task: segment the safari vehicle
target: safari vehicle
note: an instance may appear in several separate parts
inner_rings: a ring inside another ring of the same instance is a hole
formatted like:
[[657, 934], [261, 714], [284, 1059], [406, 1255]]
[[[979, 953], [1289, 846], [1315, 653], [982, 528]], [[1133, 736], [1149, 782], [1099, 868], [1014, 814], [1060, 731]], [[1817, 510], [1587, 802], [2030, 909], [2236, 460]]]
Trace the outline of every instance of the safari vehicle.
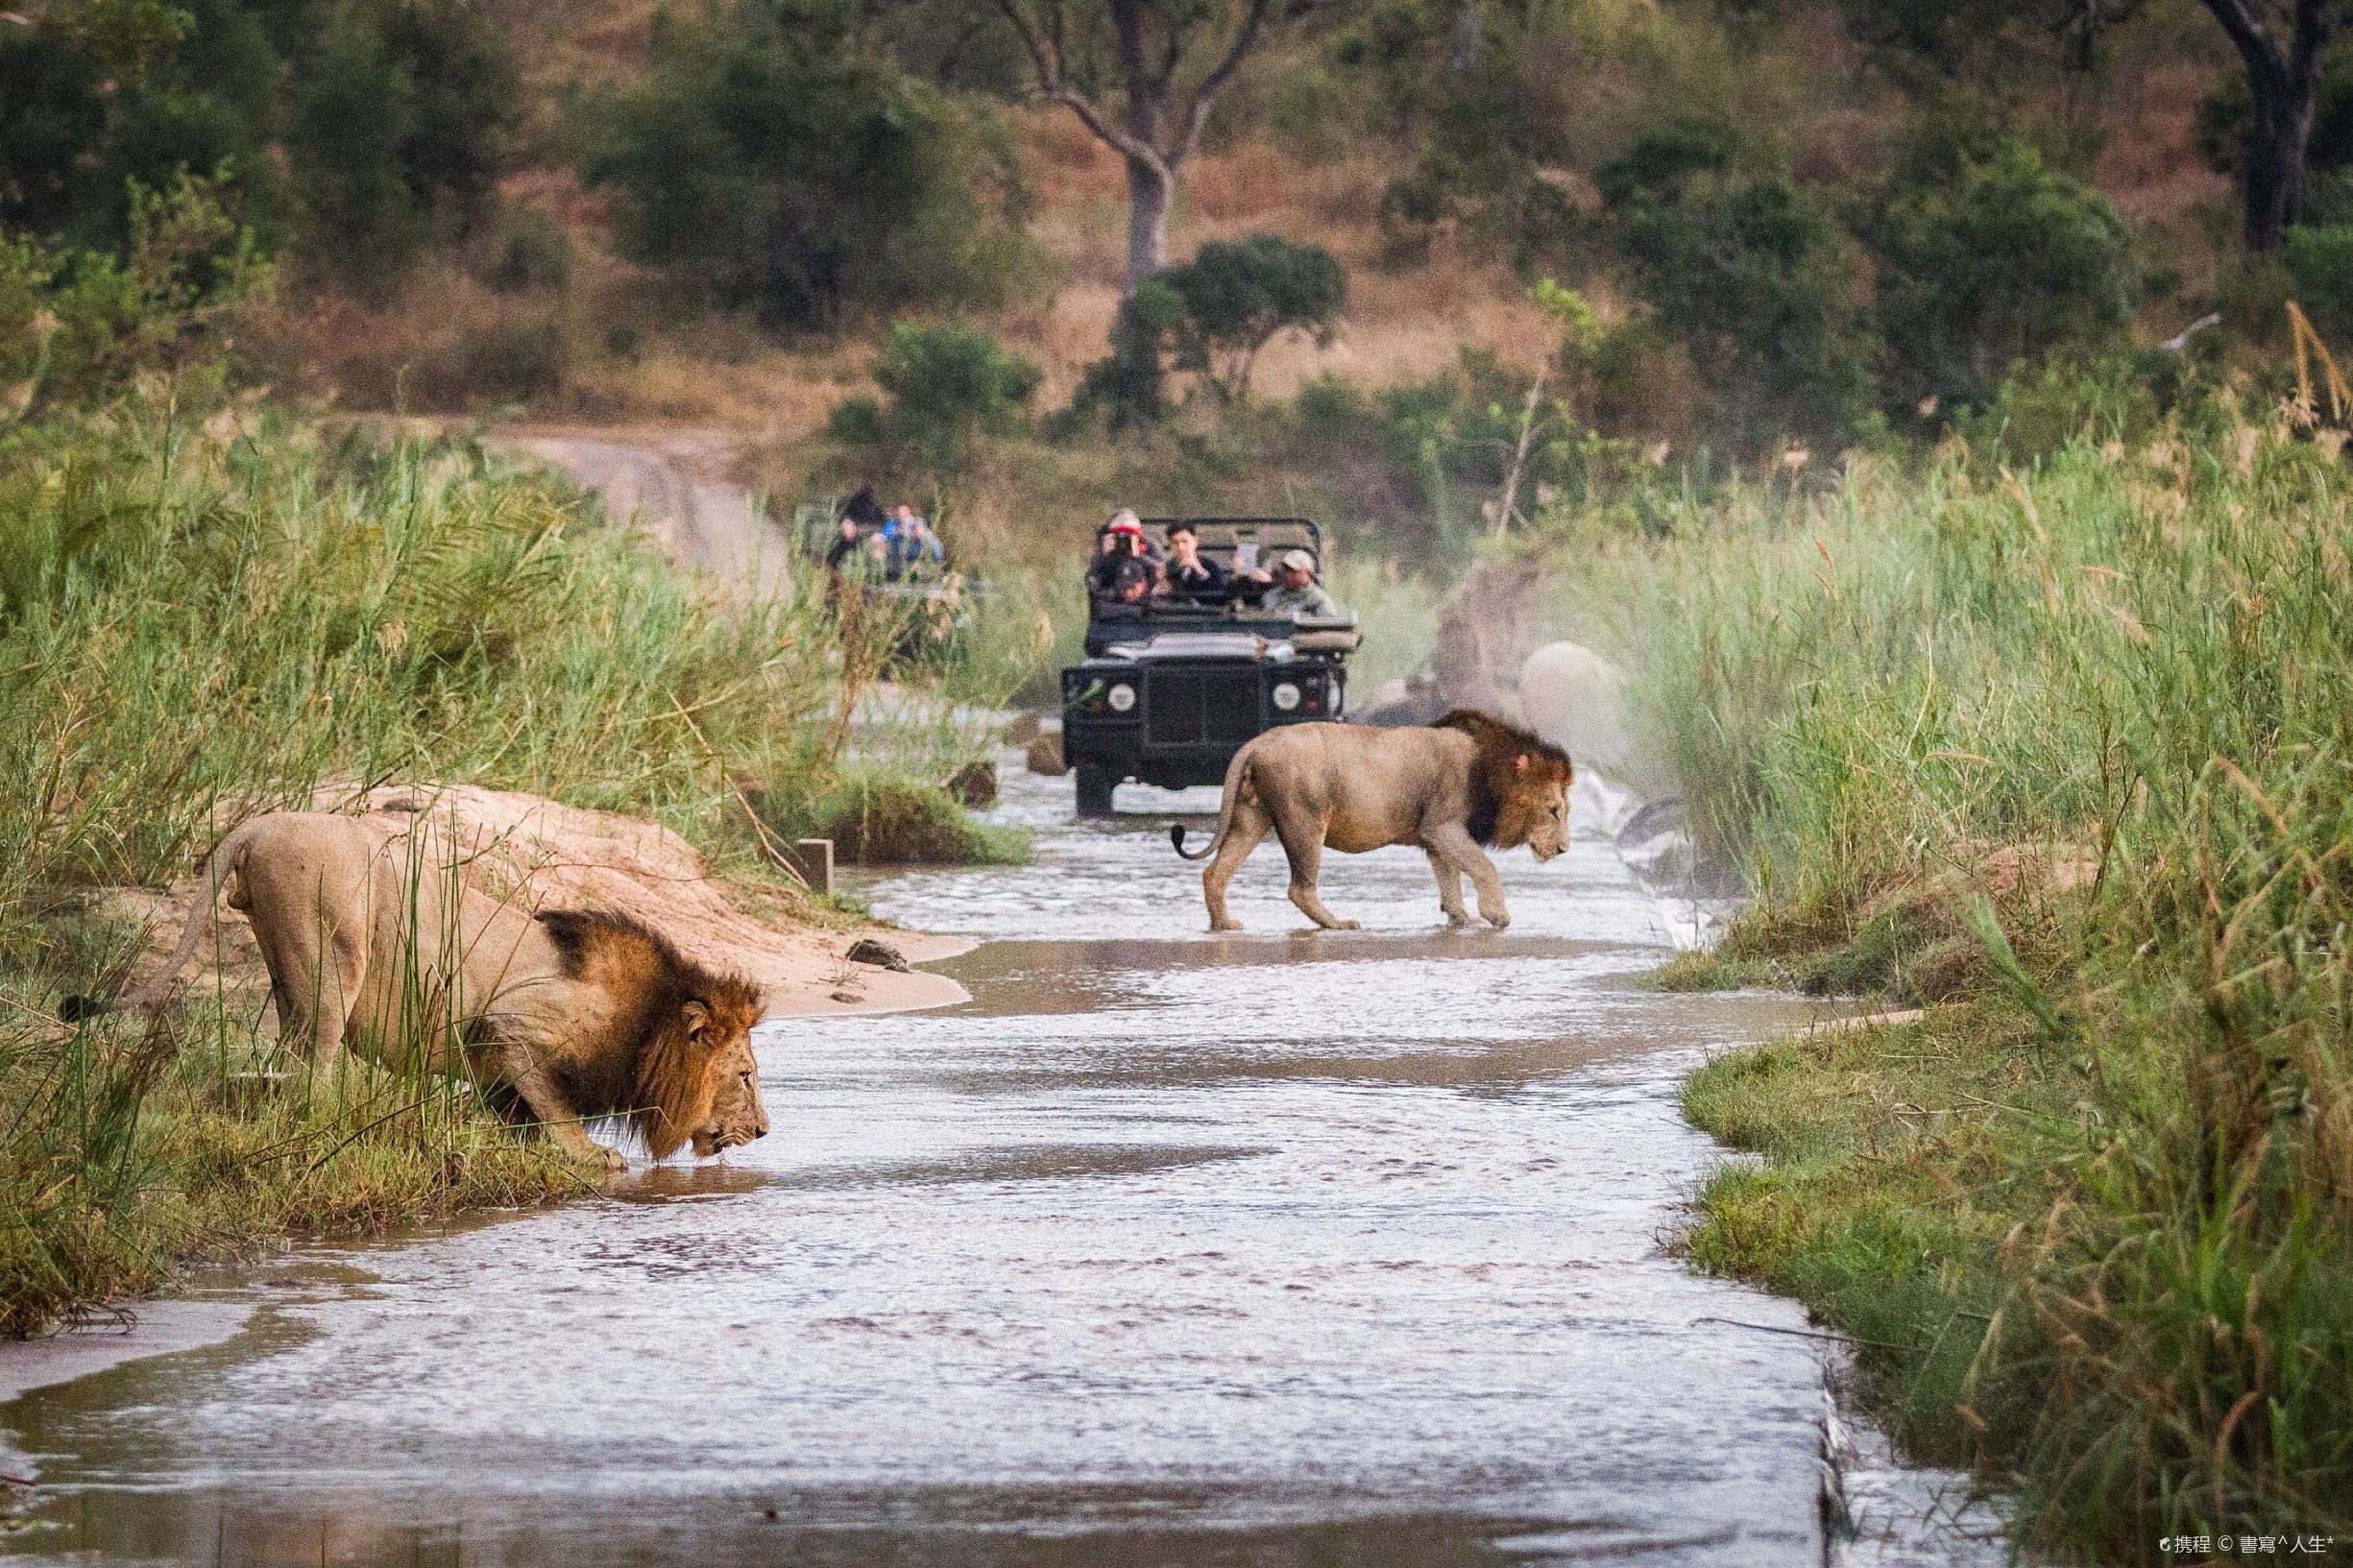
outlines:
[[[869, 602], [896, 619], [893, 658], [911, 660], [949, 652], [973, 622], [975, 597], [985, 585], [966, 581], [959, 572], [933, 567], [895, 578], [859, 575], [855, 579]], [[851, 498], [801, 502], [795, 506], [789, 540], [802, 570], [821, 581], [843, 517], [853, 503]], [[861, 522], [861, 548], [882, 528], [878, 508], [873, 520]]]
[[[1110, 816], [1115, 786], [1128, 781], [1169, 787], [1221, 783], [1232, 756], [1249, 739], [1277, 725], [1338, 717], [1345, 706], [1346, 658], [1360, 640], [1354, 615], [1303, 621], [1240, 601], [1180, 601], [1129, 606], [1091, 604], [1084, 662], [1061, 671], [1064, 756], [1076, 778], [1076, 806], [1079, 817]], [[1169, 528], [1181, 521], [1197, 529], [1201, 553], [1235, 576], [1300, 548], [1315, 558], [1320, 577], [1330, 561], [1318, 523], [1296, 518], [1163, 518], [1142, 519], [1146, 540], [1165, 554]]]

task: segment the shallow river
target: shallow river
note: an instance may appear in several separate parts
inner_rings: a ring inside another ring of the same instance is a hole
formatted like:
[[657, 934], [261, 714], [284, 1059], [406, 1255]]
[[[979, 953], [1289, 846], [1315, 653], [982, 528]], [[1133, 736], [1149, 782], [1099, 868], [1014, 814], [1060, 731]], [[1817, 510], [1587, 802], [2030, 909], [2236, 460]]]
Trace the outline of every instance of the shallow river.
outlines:
[[[1692, 1184], [1721, 1153], [1676, 1116], [1673, 1083], [1705, 1049], [1803, 1023], [1808, 1010], [1782, 998], [1662, 996], [1636, 983], [1664, 953], [1655, 911], [1597, 833], [1543, 868], [1518, 853], [1503, 862], [1516, 920], [1508, 933], [1446, 934], [1419, 852], [1326, 858], [1325, 900], [1364, 931], [1305, 935], [1270, 842], [1235, 884], [1244, 936], [1206, 937], [1196, 872], [1169, 853], [1164, 814], [1074, 827], [1066, 785], [1013, 775], [1005, 816], [1041, 829], [1033, 867], [875, 877], [861, 887], [882, 914], [983, 943], [948, 966], [974, 1000], [936, 1013], [772, 1025], [759, 1039], [774, 1135], [714, 1165], [651, 1171], [614, 1197], [365, 1249], [306, 1251], [234, 1287], [263, 1304], [241, 1335], [213, 1348], [134, 1363], [0, 1408], [47, 1484], [41, 1528], [0, 1542], [0, 1559], [378, 1564], [1820, 1563], [1823, 1349], [1789, 1304], [1690, 1272], [1664, 1250]], [[1215, 792], [1125, 791], [1126, 808], [1215, 809]]]

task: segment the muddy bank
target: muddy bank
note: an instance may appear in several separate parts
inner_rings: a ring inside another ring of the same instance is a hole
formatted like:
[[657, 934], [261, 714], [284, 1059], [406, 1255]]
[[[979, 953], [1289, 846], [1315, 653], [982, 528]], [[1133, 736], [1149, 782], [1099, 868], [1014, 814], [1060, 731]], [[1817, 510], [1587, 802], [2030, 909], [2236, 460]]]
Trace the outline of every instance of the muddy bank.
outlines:
[[736, 437], [708, 430], [624, 430], [592, 426], [516, 424], [501, 427], [490, 438], [492, 445], [528, 453], [565, 470], [581, 487], [598, 493], [615, 522], [634, 522], [659, 540], [674, 559], [721, 578], [750, 579], [768, 591], [785, 587], [792, 576], [787, 519], [771, 519], [758, 495], [731, 476]]

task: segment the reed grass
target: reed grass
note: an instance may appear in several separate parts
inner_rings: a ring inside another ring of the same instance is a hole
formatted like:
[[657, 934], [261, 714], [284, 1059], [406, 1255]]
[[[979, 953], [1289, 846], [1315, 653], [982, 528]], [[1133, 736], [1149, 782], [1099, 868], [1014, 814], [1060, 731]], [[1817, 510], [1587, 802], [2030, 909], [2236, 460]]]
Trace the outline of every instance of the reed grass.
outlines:
[[1872, 1397], [1917, 1452], [1971, 1461], [2016, 1490], [2019, 1537], [2034, 1551], [2094, 1561], [2156, 1561], [2160, 1537], [2243, 1532], [2353, 1535], [2353, 484], [2336, 451], [2287, 417], [2247, 417], [2226, 398], [2185, 412], [2153, 438], [2099, 424], [2031, 469], [1951, 445], [1920, 472], [1859, 461], [1828, 495], [1755, 490], [1673, 514], [1664, 542], [1585, 550], [1584, 619], [1612, 628], [1652, 743], [1673, 763], [1714, 847], [1747, 868], [1758, 900], [1727, 944], [1731, 959], [1779, 958], [1881, 991], [1944, 1000], [1919, 1025], [1773, 1045], [1715, 1060], [1687, 1084], [1688, 1114], [1765, 1162], [1719, 1174], [1701, 1194], [1693, 1254], [1796, 1293], [1857, 1339]]

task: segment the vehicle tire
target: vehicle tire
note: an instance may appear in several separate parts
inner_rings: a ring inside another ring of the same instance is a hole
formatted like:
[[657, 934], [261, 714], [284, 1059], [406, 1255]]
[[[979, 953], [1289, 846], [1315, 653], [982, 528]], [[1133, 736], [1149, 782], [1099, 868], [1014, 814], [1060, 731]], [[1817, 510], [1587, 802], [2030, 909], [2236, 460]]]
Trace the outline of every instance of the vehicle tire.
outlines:
[[1106, 769], [1097, 763], [1081, 762], [1075, 768], [1077, 815], [1081, 818], [1106, 818], [1113, 815], [1113, 793], [1117, 780]]

